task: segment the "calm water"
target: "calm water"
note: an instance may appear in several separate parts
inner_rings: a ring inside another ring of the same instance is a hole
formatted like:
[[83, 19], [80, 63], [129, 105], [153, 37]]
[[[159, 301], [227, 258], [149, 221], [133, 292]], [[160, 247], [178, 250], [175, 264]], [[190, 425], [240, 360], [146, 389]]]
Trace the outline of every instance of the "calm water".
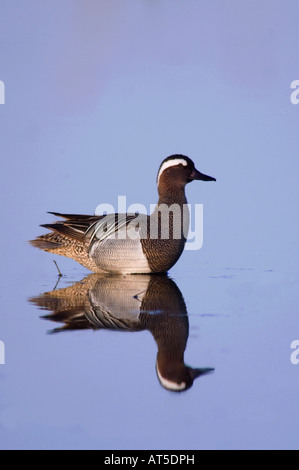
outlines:
[[[290, 363], [290, 341], [296, 339], [297, 311], [292, 308], [294, 297], [290, 283], [275, 271], [240, 268], [199, 268], [197, 273], [174, 270], [171, 277], [134, 276], [105, 278], [94, 275], [84, 277], [83, 268], [63, 269], [64, 273], [58, 284], [54, 264], [48, 259], [48, 273], [32, 275], [30, 279], [16, 276], [2, 298], [4, 323], [1, 333], [6, 347], [6, 364], [1, 366], [1, 448], [96, 448], [115, 449], [156, 448], [161, 449], [242, 448], [296, 448], [298, 444], [298, 367]], [[173, 391], [173, 382], [187, 383], [186, 391]], [[208, 368], [215, 370], [198, 376], [199, 370]], [[163, 373], [169, 380], [160, 380]]]
[[[299, 366], [291, 363], [291, 343], [299, 338], [298, 176], [299, 172], [298, 143], [299, 106], [290, 103], [291, 81], [299, 79], [294, 44], [298, 44], [298, 3], [254, 0], [238, 7], [235, 1], [166, 2], [88, 2], [27, 0], [1, 3], [0, 26], [1, 80], [5, 85], [5, 104], [0, 104], [1, 278], [0, 307], [0, 351], [5, 348], [5, 364], [0, 364], [0, 449], [252, 449], [299, 448]], [[38, 225], [53, 221], [46, 211], [93, 213], [99, 203], [117, 204], [118, 195], [126, 195], [128, 204], [140, 203], [148, 207], [157, 201], [155, 178], [162, 159], [175, 152], [191, 156], [199, 170], [218, 179], [216, 183], [191, 183], [187, 189], [188, 202], [204, 205], [204, 243], [201, 250], [186, 251], [167, 277], [96, 277], [71, 260], [55, 257], [64, 276], [59, 280], [52, 256], [31, 247], [27, 241], [44, 232]]]

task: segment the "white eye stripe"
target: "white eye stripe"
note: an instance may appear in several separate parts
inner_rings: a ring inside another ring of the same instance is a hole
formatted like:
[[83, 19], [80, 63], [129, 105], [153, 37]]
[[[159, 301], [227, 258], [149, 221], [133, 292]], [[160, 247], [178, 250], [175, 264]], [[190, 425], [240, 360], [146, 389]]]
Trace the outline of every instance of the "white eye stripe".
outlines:
[[184, 159], [179, 158], [177, 159], [172, 159], [164, 162], [161, 167], [158, 174], [157, 181], [159, 184], [159, 180], [161, 175], [164, 171], [167, 168], [181, 164], [181, 165], [186, 166], [188, 165], [187, 161]]

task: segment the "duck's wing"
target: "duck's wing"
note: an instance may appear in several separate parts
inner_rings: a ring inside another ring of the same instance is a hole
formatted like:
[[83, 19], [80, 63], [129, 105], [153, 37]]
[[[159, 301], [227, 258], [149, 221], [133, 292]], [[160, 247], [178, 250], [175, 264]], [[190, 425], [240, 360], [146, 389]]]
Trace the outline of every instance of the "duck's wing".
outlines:
[[103, 242], [105, 239], [114, 238], [116, 234], [124, 229], [136, 218], [136, 214], [108, 214], [93, 222], [85, 232], [85, 238], [89, 240], [90, 244], [91, 244], [95, 241]]
[[54, 215], [63, 218], [64, 220], [49, 224], [40, 225], [43, 227], [72, 239], [77, 240], [91, 244], [94, 240], [101, 241], [112, 236], [120, 230], [128, 225], [136, 216], [136, 214], [108, 214], [99, 216], [72, 214], [65, 214], [54, 212], [49, 212]]
[[140, 272], [145, 273], [150, 272], [147, 258], [143, 251], [140, 239], [146, 235], [146, 229], [149, 216], [132, 214], [109, 214], [97, 216], [92, 215], [62, 214], [55, 212], [54, 215], [59, 216], [63, 219], [54, 223], [41, 225], [52, 231], [29, 241], [32, 245], [45, 251], [71, 258], [80, 263], [92, 271], [97, 272], [132, 273]]

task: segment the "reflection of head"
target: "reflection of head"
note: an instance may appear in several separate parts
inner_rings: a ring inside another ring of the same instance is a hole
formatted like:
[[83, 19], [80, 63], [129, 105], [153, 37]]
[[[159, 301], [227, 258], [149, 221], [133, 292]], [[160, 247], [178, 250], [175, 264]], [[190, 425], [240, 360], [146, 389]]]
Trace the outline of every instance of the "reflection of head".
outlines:
[[187, 390], [193, 386], [194, 379], [202, 375], [210, 372], [215, 369], [210, 368], [194, 369], [189, 367], [182, 363], [176, 365], [176, 367], [172, 367], [167, 370], [163, 370], [163, 371], [159, 369], [158, 360], [156, 363], [156, 370], [157, 376], [162, 387], [170, 391], [179, 392]]
[[156, 372], [160, 383], [165, 389], [173, 391], [182, 391], [186, 389], [187, 385], [185, 381], [178, 378], [163, 377], [158, 367], [158, 363], [156, 363]]

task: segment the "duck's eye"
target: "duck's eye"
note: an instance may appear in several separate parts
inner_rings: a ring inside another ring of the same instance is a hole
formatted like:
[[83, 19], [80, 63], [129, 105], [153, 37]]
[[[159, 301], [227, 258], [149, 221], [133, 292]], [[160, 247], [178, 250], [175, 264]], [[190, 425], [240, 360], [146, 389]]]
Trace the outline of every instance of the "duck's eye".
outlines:
[[181, 163], [177, 165], [179, 166], [177, 167], [183, 167], [183, 164]]

